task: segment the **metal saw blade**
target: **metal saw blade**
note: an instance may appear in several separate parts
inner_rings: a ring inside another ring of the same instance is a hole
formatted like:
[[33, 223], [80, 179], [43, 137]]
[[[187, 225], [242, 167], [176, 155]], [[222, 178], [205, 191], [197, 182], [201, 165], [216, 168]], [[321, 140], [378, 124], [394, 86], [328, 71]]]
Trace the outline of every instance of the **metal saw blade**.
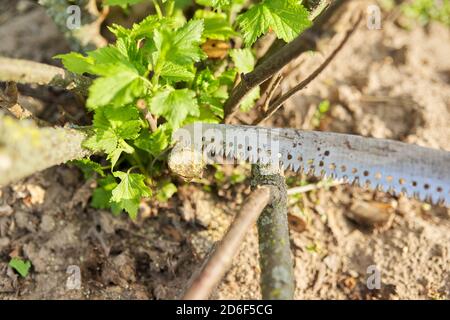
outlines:
[[270, 163], [295, 172], [304, 172], [315, 176], [340, 180], [361, 186], [388, 192], [395, 195], [403, 194], [424, 201], [443, 204], [450, 208], [450, 152], [422, 147], [391, 140], [370, 138], [353, 135], [326, 132], [304, 131], [292, 129], [234, 125], [195, 123], [177, 130], [173, 138], [186, 146], [202, 152], [208, 163], [219, 163], [223, 159], [249, 162], [253, 164], [262, 163]]

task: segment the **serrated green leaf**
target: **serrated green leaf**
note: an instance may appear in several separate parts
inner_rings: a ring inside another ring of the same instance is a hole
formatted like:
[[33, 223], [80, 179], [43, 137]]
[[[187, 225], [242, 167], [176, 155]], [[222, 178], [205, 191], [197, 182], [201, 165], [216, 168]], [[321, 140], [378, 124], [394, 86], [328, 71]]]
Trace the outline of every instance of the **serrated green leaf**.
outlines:
[[169, 61], [164, 61], [161, 66], [160, 75], [164, 77], [166, 80], [171, 81], [177, 82], [180, 81], [189, 81], [193, 79], [195, 75], [184, 66], [179, 65], [171, 62]]
[[109, 29], [117, 38], [122, 38], [127, 37], [133, 39], [139, 39], [143, 37], [150, 37], [152, 33], [156, 28], [160, 27], [162, 23], [169, 23], [169, 20], [166, 18], [161, 19], [155, 15], [150, 15], [141, 21], [141, 22], [133, 24], [132, 29], [127, 29], [117, 24], [113, 24]]
[[135, 108], [130, 106], [118, 108], [103, 107], [96, 110], [93, 122], [94, 133], [84, 141], [83, 145], [88, 148], [94, 151], [102, 151], [108, 154], [108, 159], [110, 159], [112, 163], [113, 168], [122, 152], [131, 153], [135, 150], [124, 140], [130, 139], [134, 139], [138, 137], [141, 127], [141, 122], [139, 116], [139, 111]]
[[287, 42], [291, 41], [300, 33], [312, 24], [308, 18], [309, 12], [296, 0], [266, 0], [255, 5], [244, 13], [238, 16], [237, 21], [243, 33], [244, 40], [246, 45], [250, 46], [256, 41], [258, 37], [266, 33], [271, 27], [277, 36]]
[[169, 146], [170, 140], [170, 136], [168, 132], [170, 130], [165, 130], [164, 126], [159, 126], [157, 130], [151, 133], [147, 130], [142, 131], [138, 138], [134, 142], [135, 146], [150, 153], [152, 156], [156, 157], [164, 150]]
[[148, 68], [143, 65], [142, 53], [141, 55], [136, 44], [132, 41], [128, 39], [118, 39], [115, 46], [111, 45], [89, 52], [87, 57], [77, 53], [72, 53], [65, 55], [60, 55], [55, 57], [62, 59], [63, 64], [71, 71], [82, 74], [86, 72], [100, 76], [93, 83], [89, 89], [89, 96], [87, 100], [87, 107], [93, 110], [98, 107], [110, 104], [118, 106], [133, 102], [137, 98], [144, 95], [149, 86], [149, 82], [143, 76]]
[[199, 107], [200, 112], [199, 115], [194, 117], [188, 116], [185, 122], [185, 124], [189, 124], [197, 122], [212, 123], [219, 123], [221, 122], [221, 118], [223, 118], [223, 107], [219, 108], [209, 105], [211, 106], [205, 106], [203, 105]]
[[102, 167], [99, 163], [93, 161], [88, 158], [84, 158], [86, 159], [71, 160], [73, 161], [69, 162], [75, 165], [82, 170], [84, 177], [86, 180], [90, 178], [95, 174], [93, 173], [98, 173], [101, 177], [105, 176]]
[[9, 266], [18, 272], [23, 278], [27, 276], [31, 267], [31, 262], [29, 261], [23, 261], [22, 259], [18, 258], [12, 258], [9, 263]]
[[112, 190], [118, 185], [113, 175], [108, 175], [104, 178], [97, 180], [98, 185], [96, 189], [94, 189], [92, 196], [91, 203], [92, 207], [99, 209], [106, 209], [112, 207], [110, 202], [112, 195]]
[[188, 115], [199, 116], [199, 110], [197, 100], [194, 92], [188, 89], [176, 89], [168, 88], [163, 91], [161, 91], [154, 95], [150, 102], [150, 110], [152, 113], [165, 118], [173, 129], [179, 128]]
[[146, 0], [104, 0], [104, 4], [107, 5], [115, 5], [122, 6], [133, 5], [144, 1]]
[[94, 109], [100, 106], [111, 104], [115, 106], [119, 106], [133, 102], [137, 97], [144, 96], [146, 91], [145, 82], [136, 70], [120, 68], [118, 66], [115, 73], [111, 76], [99, 78], [95, 80], [89, 89], [89, 96], [87, 100], [87, 105], [90, 109]]
[[113, 214], [117, 215], [124, 210], [126, 211], [131, 219], [134, 220], [137, 218], [138, 209], [139, 209], [140, 200], [136, 199], [124, 199], [118, 202], [112, 201], [112, 207]]
[[145, 176], [141, 174], [129, 173], [118, 171], [113, 173], [114, 176], [119, 178], [121, 181], [112, 191], [111, 202], [114, 203], [127, 212], [133, 220], [137, 217], [137, 213], [139, 206], [140, 200], [142, 197], [146, 197], [151, 196], [151, 192], [149, 188], [144, 184]]
[[133, 65], [128, 60], [126, 55], [117, 48], [109, 44], [108, 46], [100, 48], [96, 50], [87, 52], [88, 56], [95, 62], [95, 67], [94, 65], [92, 69], [94, 74], [105, 76], [113, 75], [115, 73], [115, 69], [111, 70], [110, 68], [118, 64], [121, 66], [130, 67]]
[[250, 48], [247, 48], [243, 49], [234, 49], [230, 51], [230, 56], [235, 65], [235, 66], [239, 73], [248, 73], [252, 71], [255, 65], [255, 58]]
[[211, 39], [220, 40], [224, 41], [237, 34], [233, 29], [229, 22], [226, 15], [223, 13], [201, 10], [197, 10], [195, 14], [195, 19], [203, 19], [204, 23], [204, 30], [202, 35], [203, 39]]
[[170, 81], [183, 80], [192, 80], [192, 75], [193, 63], [207, 57], [200, 47], [201, 37], [203, 30], [203, 20], [191, 20], [183, 26], [175, 31], [166, 29], [158, 30], [154, 31], [152, 40], [145, 46], [145, 51], [149, 57], [153, 69], [157, 76], [161, 75]]
[[64, 54], [57, 55], [53, 58], [60, 59], [66, 69], [72, 72], [79, 74], [88, 73], [94, 62], [94, 60], [90, 57], [83, 56], [82, 54], [74, 52], [70, 52], [72, 53]]
[[172, 46], [174, 50], [169, 52], [169, 56], [171, 60], [179, 63], [180, 64], [187, 64], [193, 62], [197, 62], [206, 57], [205, 55], [199, 46], [201, 39], [202, 33], [204, 29], [204, 25], [203, 20], [191, 20], [176, 31], [173, 36], [173, 46]]
[[197, 3], [204, 6], [211, 7], [218, 9], [220, 9], [228, 7], [231, 5], [232, 0], [196, 0]]
[[112, 190], [112, 201], [118, 202], [124, 199], [139, 199], [147, 196], [151, 196], [150, 189], [144, 184], [145, 176], [141, 174], [123, 172], [121, 171], [117, 171], [112, 174], [122, 181]]
[[157, 192], [156, 195], [157, 200], [161, 202], [166, 202], [177, 192], [177, 188], [174, 184], [169, 181], [165, 180], [167, 181], [162, 181], [158, 186]]

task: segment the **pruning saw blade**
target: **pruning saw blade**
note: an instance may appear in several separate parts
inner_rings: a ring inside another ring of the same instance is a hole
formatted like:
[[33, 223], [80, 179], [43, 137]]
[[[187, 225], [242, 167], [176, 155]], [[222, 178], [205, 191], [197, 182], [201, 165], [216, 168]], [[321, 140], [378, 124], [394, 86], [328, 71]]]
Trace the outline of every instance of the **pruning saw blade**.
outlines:
[[347, 134], [307, 131], [283, 128], [268, 128], [252, 126], [194, 123], [177, 130], [173, 138], [184, 146], [201, 152], [206, 163], [220, 163], [224, 160], [245, 161], [254, 164], [269, 164], [278, 166], [283, 170], [287, 169], [297, 172], [304, 172], [318, 177], [335, 179], [369, 188], [376, 189], [396, 195], [402, 194], [424, 201], [442, 204], [450, 208], [450, 152], [422, 147], [391, 140], [370, 138]]

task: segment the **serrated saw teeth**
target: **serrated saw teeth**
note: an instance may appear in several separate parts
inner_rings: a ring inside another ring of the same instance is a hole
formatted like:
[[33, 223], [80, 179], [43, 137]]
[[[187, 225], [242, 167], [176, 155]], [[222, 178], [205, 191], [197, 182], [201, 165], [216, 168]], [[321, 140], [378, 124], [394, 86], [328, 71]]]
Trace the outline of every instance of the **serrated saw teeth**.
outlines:
[[[409, 197], [418, 197], [421, 201], [429, 200], [433, 203], [443, 203], [448, 207], [450, 202], [450, 152], [426, 148], [390, 140], [368, 138], [345, 134], [321, 132], [302, 131], [291, 129], [272, 129], [259, 127], [196, 123], [177, 130], [174, 134], [174, 140], [179, 141], [187, 147], [194, 146], [206, 156], [204, 150], [227, 159], [264, 164], [270, 163], [301, 174], [305, 172], [316, 177], [331, 178], [356, 185], [398, 195], [402, 193]], [[217, 161], [214, 156], [212, 161]]]

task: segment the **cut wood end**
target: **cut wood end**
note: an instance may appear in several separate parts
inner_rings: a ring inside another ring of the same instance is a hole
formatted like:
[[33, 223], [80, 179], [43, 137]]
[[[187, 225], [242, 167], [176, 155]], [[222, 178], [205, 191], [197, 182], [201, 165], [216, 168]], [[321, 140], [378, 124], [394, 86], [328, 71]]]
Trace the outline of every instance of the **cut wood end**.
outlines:
[[200, 152], [191, 148], [183, 147], [179, 145], [175, 145], [170, 154], [168, 160], [168, 165], [171, 171], [182, 178], [187, 181], [191, 181], [192, 179], [201, 177], [206, 164], [205, 160]]

